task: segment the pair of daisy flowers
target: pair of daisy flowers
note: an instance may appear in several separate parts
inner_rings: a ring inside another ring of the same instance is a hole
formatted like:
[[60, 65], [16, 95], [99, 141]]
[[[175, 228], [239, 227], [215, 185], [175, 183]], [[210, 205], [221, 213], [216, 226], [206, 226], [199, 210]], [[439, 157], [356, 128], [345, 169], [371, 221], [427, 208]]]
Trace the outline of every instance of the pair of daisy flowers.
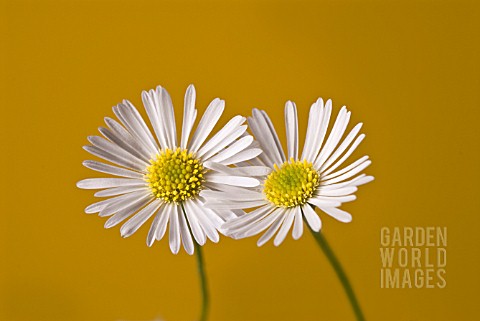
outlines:
[[[274, 237], [274, 245], [280, 245], [291, 229], [294, 240], [302, 236], [304, 219], [313, 231], [320, 231], [322, 222], [314, 207], [342, 222], [351, 222], [352, 216], [339, 208], [343, 203], [355, 200], [356, 188], [374, 179], [361, 172], [372, 163], [366, 155], [346, 166], [345, 162], [365, 137], [360, 131], [363, 124], [358, 124], [345, 135], [351, 113], [344, 107], [340, 110], [331, 130], [327, 136], [332, 110], [332, 101], [319, 99], [311, 106], [303, 151], [299, 150], [299, 140], [297, 110], [293, 102], [287, 101], [285, 108], [287, 150], [285, 154], [272, 122], [265, 111], [254, 109], [251, 117], [235, 116], [217, 132], [212, 133], [225, 108], [225, 102], [217, 98], [211, 102], [194, 130], [194, 124], [197, 116], [195, 87], [190, 84], [185, 95], [182, 129], [178, 143], [173, 104], [167, 91], [160, 86], [153, 90], [142, 92], [142, 99], [150, 124], [146, 123], [136, 108], [126, 100], [112, 108], [119, 121], [105, 117], [106, 127], [99, 127], [101, 135], [87, 137], [91, 145], [83, 146], [86, 151], [110, 163], [91, 160], [84, 161], [83, 165], [95, 171], [112, 175], [117, 177], [84, 179], [76, 184], [81, 189], [99, 189], [95, 196], [108, 198], [86, 207], [85, 213], [98, 213], [102, 217], [108, 217], [104, 227], [110, 228], [124, 222], [120, 229], [122, 237], [129, 237], [153, 217], [147, 237], [147, 246], [163, 238], [168, 230], [170, 250], [176, 255], [182, 246], [189, 255], [194, 254], [195, 244], [204, 245], [208, 239], [218, 243], [221, 234], [238, 239], [256, 235], [264, 231], [257, 244], [261, 246]], [[247, 132], [246, 120], [253, 136]]]

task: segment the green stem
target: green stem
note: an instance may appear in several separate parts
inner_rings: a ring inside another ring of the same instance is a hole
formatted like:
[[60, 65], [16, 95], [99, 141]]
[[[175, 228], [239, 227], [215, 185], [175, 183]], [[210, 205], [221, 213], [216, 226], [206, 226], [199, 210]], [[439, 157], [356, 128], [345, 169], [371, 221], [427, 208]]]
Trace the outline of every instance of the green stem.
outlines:
[[206, 275], [204, 267], [204, 263], [202, 251], [202, 247], [194, 240], [195, 247], [195, 251], [197, 259], [197, 263], [201, 289], [202, 299], [202, 306], [201, 313], [199, 321], [206, 321], [207, 319], [208, 308], [209, 300], [208, 292]]
[[360, 321], [365, 321], [364, 317], [351, 285], [346, 274], [343, 269], [340, 263], [336, 257], [333, 251], [324, 237], [321, 232], [316, 232], [309, 228], [317, 243], [324, 253], [335, 271], [344, 289], [352, 307], [357, 320]]
[[[194, 251], [196, 255], [197, 260], [198, 276], [199, 274], [201, 293], [202, 301], [201, 312], [200, 316], [199, 321], [206, 321], [207, 319], [209, 302], [209, 298], [206, 273], [205, 271], [203, 255], [202, 251], [202, 247], [198, 244], [194, 238], [193, 239], [194, 247]], [[183, 204], [180, 204], [184, 215], [186, 216], [185, 210]], [[190, 234], [191, 232], [190, 228], [189, 226]]]

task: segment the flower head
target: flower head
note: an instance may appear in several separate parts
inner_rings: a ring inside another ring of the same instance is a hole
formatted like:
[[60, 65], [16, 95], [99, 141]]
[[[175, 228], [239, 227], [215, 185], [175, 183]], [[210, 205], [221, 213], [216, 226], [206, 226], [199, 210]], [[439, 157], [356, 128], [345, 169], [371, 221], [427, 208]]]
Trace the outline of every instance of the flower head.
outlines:
[[254, 109], [253, 116], [248, 119], [250, 128], [263, 151], [257, 158], [249, 161], [257, 166], [266, 166], [272, 170], [269, 174], [261, 177], [262, 181], [260, 186], [253, 188], [239, 188], [235, 194], [225, 193], [216, 196], [227, 206], [239, 204], [243, 201], [249, 205], [240, 208], [256, 207], [251, 213], [234, 218], [223, 225], [227, 233], [236, 239], [252, 236], [267, 230], [258, 241], [259, 247], [276, 235], [273, 243], [277, 246], [282, 243], [289, 231], [293, 227], [292, 235], [294, 239], [300, 238], [303, 232], [303, 217], [311, 229], [318, 232], [323, 224], [313, 208], [317, 207], [323, 212], [342, 222], [350, 222], [352, 218], [350, 214], [338, 208], [344, 203], [355, 200], [355, 194], [358, 186], [372, 181], [374, 177], [360, 174], [371, 162], [366, 155], [347, 166], [341, 167], [364, 138], [364, 134], [359, 135], [362, 124], [358, 124], [345, 136], [351, 113], [344, 106], [340, 111], [328, 136], [327, 132], [332, 110], [331, 99], [325, 103], [319, 98], [311, 107], [303, 152], [299, 155], [297, 109], [293, 102], [286, 102], [285, 113], [288, 159], [286, 158], [273, 125], [265, 111]]
[[255, 147], [252, 136], [246, 134], [245, 117], [235, 116], [219, 131], [209, 138], [224, 109], [225, 102], [217, 98], [211, 102], [195, 130], [193, 130], [197, 112], [195, 106], [196, 94], [195, 89], [192, 85], [186, 90], [181, 138], [178, 145], [173, 105], [167, 91], [162, 87], [142, 93], [142, 100], [154, 134], [135, 107], [126, 100], [112, 108], [119, 121], [106, 117], [105, 122], [108, 128], [100, 127], [99, 131], [105, 137], [95, 136], [88, 137], [91, 145], [83, 147], [88, 152], [105, 160], [111, 164], [90, 160], [84, 161], [84, 166], [96, 171], [117, 176], [117, 178], [89, 178], [76, 183], [80, 189], [103, 189], [94, 194], [98, 197], [111, 197], [86, 207], [86, 213], [98, 213], [102, 217], [109, 217], [105, 224], [107, 229], [127, 220], [120, 229], [122, 237], [133, 235], [147, 221], [153, 217], [146, 244], [150, 247], [155, 240], [161, 240], [169, 226], [169, 242], [172, 253], [178, 253], [181, 243], [189, 255], [194, 252], [193, 239], [202, 246], [208, 239], [218, 243], [222, 223], [243, 213], [239, 210], [228, 208], [205, 208], [204, 202], [216, 203], [216, 193], [236, 188], [251, 188], [259, 185], [259, 181], [253, 177], [266, 174], [255, 167], [236, 169], [235, 165], [249, 160], [259, 155], [261, 150]]

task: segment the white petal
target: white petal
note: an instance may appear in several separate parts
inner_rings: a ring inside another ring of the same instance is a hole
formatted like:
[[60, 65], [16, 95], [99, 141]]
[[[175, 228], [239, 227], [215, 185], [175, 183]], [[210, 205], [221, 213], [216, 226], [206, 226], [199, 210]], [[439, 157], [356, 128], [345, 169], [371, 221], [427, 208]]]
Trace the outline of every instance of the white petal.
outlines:
[[282, 208], [277, 208], [271, 213], [263, 219], [259, 221], [252, 225], [250, 229], [240, 235], [239, 236], [243, 238], [245, 237], [249, 237], [257, 234], [261, 232], [271, 225], [276, 219], [284, 215], [286, 209]]
[[[319, 195], [321, 196], [315, 196], [318, 205], [314, 205], [316, 206], [337, 207], [341, 205], [341, 203], [353, 201], [356, 199], [356, 195], [336, 196], [323, 196]], [[310, 200], [308, 201], [313, 204]]]
[[157, 234], [157, 230], [159, 229], [162, 218], [165, 214], [163, 210], [164, 210], [165, 203], [162, 203], [159, 208], [152, 223], [149, 231], [147, 237], [147, 246], [151, 247], [152, 246], [154, 241], [155, 241], [155, 235]]
[[99, 212], [109, 206], [126, 200], [134, 200], [146, 194], [147, 193], [141, 192], [137, 192], [133, 193], [130, 193], [100, 201], [90, 205], [85, 209], [85, 213], [90, 214]]
[[345, 105], [340, 111], [335, 122], [331, 132], [325, 144], [315, 162], [314, 165], [316, 168], [320, 168], [320, 167], [325, 161], [333, 152], [335, 148], [338, 144], [344, 133], [349, 122], [351, 113], [347, 111]]
[[283, 211], [281, 215], [278, 216], [268, 230], [261, 236], [257, 242], [257, 246], [259, 246], [259, 247], [263, 245], [270, 240], [277, 231], [285, 219], [286, 217], [285, 211]]
[[124, 178], [91, 178], [85, 179], [77, 182], [77, 187], [84, 189], [99, 189], [115, 187], [124, 186], [144, 186], [146, 185], [145, 181], [136, 179]]
[[191, 256], [194, 252], [194, 246], [191, 234], [185, 217], [183, 213], [179, 213], [179, 224], [181, 236], [182, 243], [185, 250]]
[[157, 144], [152, 135], [145, 122], [138, 111], [128, 100], [124, 100], [122, 104], [118, 104], [113, 110], [116, 115], [122, 122], [132, 135], [139, 141], [144, 143], [149, 149], [151, 154], [156, 154], [159, 148]]
[[100, 191], [98, 191], [93, 195], [96, 197], [103, 197], [112, 196], [134, 192], [143, 190], [143, 191], [147, 192], [149, 191], [147, 187], [145, 186], [120, 186], [122, 187], [117, 187], [105, 189]]
[[353, 168], [349, 171], [344, 174], [331, 179], [326, 181], [322, 182], [323, 185], [327, 185], [339, 182], [347, 179], [357, 174], [362, 171], [371, 164], [371, 160], [368, 160]]
[[129, 159], [127, 160], [123, 158], [111, 153], [104, 150], [95, 146], [83, 146], [83, 149], [91, 154], [116, 164], [127, 168], [134, 169], [141, 172], [145, 169], [143, 162], [144, 161], [140, 162], [135, 159]]
[[160, 240], [164, 237], [167, 227], [167, 225], [169, 221], [171, 216], [171, 212], [173, 212], [176, 207], [176, 205], [170, 204], [167, 203], [163, 209], [160, 219], [160, 221], [156, 230], [155, 237], [156, 240]]
[[250, 208], [255, 207], [262, 206], [268, 203], [269, 202], [265, 200], [245, 201], [240, 201], [238, 202], [232, 201], [208, 200], [204, 205], [208, 208], [215, 210], [240, 209]]
[[120, 230], [122, 237], [128, 237], [135, 233], [139, 229], [155, 212], [161, 205], [161, 200], [156, 199], [153, 201], [140, 211], [123, 225]]
[[205, 233], [208, 238], [216, 244], [219, 240], [219, 236], [213, 224], [207, 216], [206, 211], [211, 211], [207, 208], [205, 208], [201, 206], [202, 205], [196, 202], [198, 201], [193, 200], [193, 207], [195, 210], [196, 215], [199, 223], [201, 227]]
[[151, 201], [153, 198], [147, 199], [149, 198], [144, 198], [146, 199], [140, 199], [135, 202], [131, 204], [127, 207], [119, 211], [109, 218], [105, 223], [104, 227], [106, 228], [110, 228], [118, 224], [128, 217], [130, 216]]
[[169, 93], [162, 87], [158, 86], [156, 91], [159, 96], [161, 105], [160, 115], [164, 116], [163, 120], [165, 128], [165, 132], [167, 133], [167, 140], [171, 149], [178, 147], [177, 140], [176, 127], [176, 123], [173, 105]]
[[201, 196], [207, 199], [212, 198], [213, 200], [224, 201], [232, 201], [236, 202], [243, 201], [251, 201], [264, 200], [265, 198], [262, 193], [245, 189], [239, 189], [239, 191], [235, 193], [231, 193], [218, 191], [208, 190], [202, 190], [200, 193]]
[[238, 140], [230, 146], [218, 154], [209, 159], [210, 161], [215, 162], [220, 162], [231, 157], [247, 148], [253, 141], [253, 137], [251, 136], [246, 136]]
[[[345, 154], [341, 157], [341, 159], [337, 161], [334, 165], [327, 169], [321, 174], [325, 175], [328, 175], [342, 164], [344, 163], [344, 162], [353, 152], [363, 140], [366, 136], [364, 134], [360, 134], [355, 141]], [[366, 156], [365, 156], [365, 157], [369, 158]]]
[[225, 105], [224, 101], [217, 98], [211, 102], [199, 123], [195, 132], [189, 144], [189, 151], [197, 152], [204, 142], [218, 121], [223, 112]]
[[170, 248], [173, 254], [177, 254], [179, 252], [181, 240], [181, 235], [179, 223], [178, 210], [178, 206], [176, 205], [171, 205], [172, 208], [170, 212], [170, 223], [169, 238], [169, 242]]
[[196, 93], [194, 85], [189, 85], [186, 91], [184, 101], [184, 111], [182, 129], [181, 143], [180, 147], [183, 149], [186, 149], [189, 137], [193, 127], [195, 121], [196, 115], [195, 103], [196, 99]]
[[256, 139], [261, 146], [264, 152], [265, 156], [267, 156], [265, 160], [269, 166], [273, 166], [273, 163], [282, 164], [285, 160], [285, 156], [277, 135], [273, 126], [270, 120], [266, 114], [257, 109], [253, 109], [253, 117], [249, 117], [247, 120], [250, 128]]
[[338, 189], [325, 190], [321, 190], [320, 192], [322, 196], [345, 196], [353, 193], [357, 191], [358, 189], [357, 187], [353, 186], [346, 186], [348, 187], [336, 188]]
[[214, 154], [224, 148], [232, 142], [239, 137], [246, 131], [247, 127], [246, 125], [240, 126], [245, 122], [246, 118], [238, 115], [234, 117], [223, 127], [207, 142], [203, 146], [197, 153], [198, 157], [202, 157], [203, 159], [207, 159]]
[[321, 181], [325, 181], [343, 174], [358, 166], [370, 158], [368, 156], [364, 156], [358, 159], [354, 162], [338, 171], [335, 172], [331, 174], [325, 175], [324, 173], [321, 177]]
[[295, 212], [291, 209], [289, 209], [285, 215], [285, 219], [279, 231], [274, 240], [274, 244], [275, 246], [279, 246], [284, 240], [293, 223], [295, 216]]
[[82, 163], [84, 167], [86, 167], [95, 171], [109, 174], [122, 177], [141, 179], [143, 178], [143, 174], [130, 170], [103, 163], [97, 161], [91, 160], [87, 160]]
[[103, 135], [119, 146], [130, 151], [130, 152], [135, 153], [147, 159], [147, 161], [153, 156], [152, 151], [148, 149], [148, 144], [144, 142], [139, 140], [130, 133], [123, 126], [113, 119], [105, 116], [104, 120], [107, 125], [110, 129], [110, 131], [101, 131]]
[[[317, 147], [314, 142], [319, 138], [323, 113], [323, 101], [320, 97], [316, 102], [312, 104], [309, 112], [307, 132], [306, 133], [304, 146], [302, 154], [301, 159], [305, 159], [313, 164], [316, 154], [313, 157], [313, 155]], [[318, 146], [317, 154], [321, 146]]]
[[[314, 163], [322, 147], [322, 145], [325, 139], [329, 124], [332, 110], [332, 100], [328, 99], [320, 115], [321, 120], [320, 125], [317, 129], [317, 131], [315, 134], [315, 140], [312, 144], [312, 149], [310, 155], [309, 161]], [[323, 103], [323, 101], [320, 102]]]
[[321, 207], [320, 209], [334, 218], [341, 222], [348, 223], [352, 221], [352, 217], [349, 213], [344, 211], [337, 208], [329, 207]]
[[285, 108], [285, 121], [287, 141], [288, 158], [298, 159], [298, 127], [297, 110], [295, 105], [292, 101], [287, 101]]
[[236, 186], [250, 187], [254, 187], [259, 186], [260, 182], [257, 179], [248, 177], [236, 176], [230, 176], [211, 173], [206, 174], [206, 181], [208, 182], [217, 183]]
[[354, 178], [347, 181], [342, 182], [328, 185], [321, 185], [319, 189], [322, 191], [331, 190], [341, 188], [348, 186], [357, 186], [361, 185], [364, 181], [368, 182], [371, 181], [370, 177], [373, 179], [370, 175], [368, 179], [364, 179], [367, 177], [366, 174], [360, 174]]
[[296, 207], [294, 210], [295, 215], [295, 219], [292, 233], [292, 237], [296, 240], [297, 240], [302, 236], [303, 232], [303, 223], [302, 214], [300, 208]]
[[118, 201], [110, 204], [104, 208], [100, 211], [99, 216], [102, 217], [109, 216], [126, 208], [130, 206], [130, 205], [138, 200], [147, 199], [152, 199], [151, 193], [143, 191], [138, 192], [134, 192], [117, 197]]
[[223, 164], [207, 161], [203, 163], [204, 167], [226, 174], [236, 176], [266, 176], [272, 171], [271, 168], [264, 166], [258, 166], [236, 167], [229, 167]]
[[222, 229], [228, 230], [232, 230], [240, 228], [249, 224], [256, 221], [257, 219], [261, 219], [264, 214], [268, 214], [269, 212], [273, 211], [273, 208], [269, 205], [265, 205], [265, 206], [258, 208], [255, 210], [245, 215], [231, 220], [222, 225]]
[[258, 148], [250, 148], [242, 151], [234, 155], [229, 158], [222, 161], [220, 162], [225, 165], [230, 165], [235, 164], [239, 162], [250, 160], [262, 154], [262, 150]]
[[185, 213], [187, 217], [188, 221], [194, 237], [198, 244], [200, 245], [204, 245], [206, 241], [206, 236], [198, 220], [198, 210], [194, 205], [193, 201], [192, 200], [188, 200], [184, 202], [185, 209]]
[[363, 124], [359, 123], [354, 127], [340, 145], [330, 157], [319, 167], [321, 169], [318, 171], [322, 172], [330, 166], [347, 148], [354, 139], [359, 132]]
[[304, 216], [305, 216], [307, 222], [312, 230], [316, 232], [320, 231], [322, 225], [321, 221], [319, 217], [312, 207], [308, 204], [305, 204], [302, 208]]
[[317, 197], [313, 197], [309, 199], [308, 202], [309, 203], [315, 206], [319, 207], [323, 206], [336, 207], [341, 206], [341, 202], [333, 200], [329, 200], [321, 199]]
[[160, 105], [159, 98], [156, 92], [152, 90], [148, 91], [142, 91], [142, 100], [149, 119], [152, 126], [162, 149], [165, 149], [169, 147], [169, 144], [167, 139], [167, 135], [164, 124], [160, 109]]

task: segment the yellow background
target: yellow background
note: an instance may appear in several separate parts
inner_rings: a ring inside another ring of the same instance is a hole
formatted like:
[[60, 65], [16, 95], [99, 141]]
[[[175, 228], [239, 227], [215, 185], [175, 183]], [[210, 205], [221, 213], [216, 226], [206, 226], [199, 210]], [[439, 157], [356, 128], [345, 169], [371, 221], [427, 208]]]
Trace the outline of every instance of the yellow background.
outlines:
[[[168, 321], [195, 320], [200, 305], [195, 259], [183, 253], [172, 256], [164, 239], [151, 248], [145, 246], [146, 226], [129, 239], [120, 238], [118, 228], [104, 230], [104, 219], [82, 213], [85, 206], [94, 201], [93, 192], [78, 190], [74, 183], [93, 174], [81, 166], [81, 160], [92, 158], [80, 148], [103, 122], [103, 116], [114, 116], [110, 107], [127, 97], [140, 108], [140, 91], [161, 84], [171, 93], [180, 122], [184, 91], [190, 82], [196, 84], [199, 113], [217, 95], [228, 102], [222, 123], [237, 113], [248, 114], [253, 106], [268, 109], [283, 140], [283, 105], [290, 98], [299, 106], [300, 129], [303, 138], [309, 106], [319, 96], [333, 99], [336, 112], [345, 103], [353, 112], [352, 121], [363, 121], [367, 137], [355, 155], [369, 154], [374, 163], [367, 171], [377, 179], [359, 190], [357, 201], [344, 206], [355, 216], [352, 224], [343, 224], [325, 216], [323, 230], [348, 273], [368, 320], [478, 320], [479, 316], [479, 123], [479, 5], [473, 1], [397, 1], [239, 2], [86, 1], [2, 1], [1, 6], [1, 105], [2, 167], [0, 238], [0, 320], [151, 320], [158, 315]], [[307, 232], [298, 242], [290, 238], [281, 246], [255, 247], [256, 238], [235, 241], [223, 237], [218, 245], [210, 243], [204, 248], [212, 296], [211, 320], [353, 320], [353, 315], [334, 272]], [[384, 226], [448, 226], [447, 288], [443, 289], [380, 289], [380, 228]]]

